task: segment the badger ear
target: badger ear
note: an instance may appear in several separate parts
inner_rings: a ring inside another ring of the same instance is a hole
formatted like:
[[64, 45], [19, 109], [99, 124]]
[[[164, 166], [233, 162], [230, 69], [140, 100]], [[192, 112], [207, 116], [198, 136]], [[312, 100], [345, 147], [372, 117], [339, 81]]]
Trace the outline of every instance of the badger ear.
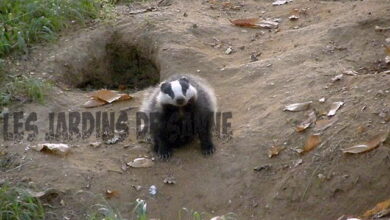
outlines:
[[188, 78], [185, 76], [183, 76], [179, 79], [187, 82], [189, 82]]
[[181, 82], [185, 82], [187, 85], [189, 82], [188, 78], [187, 78], [183, 76], [184, 77], [181, 77], [179, 81]]

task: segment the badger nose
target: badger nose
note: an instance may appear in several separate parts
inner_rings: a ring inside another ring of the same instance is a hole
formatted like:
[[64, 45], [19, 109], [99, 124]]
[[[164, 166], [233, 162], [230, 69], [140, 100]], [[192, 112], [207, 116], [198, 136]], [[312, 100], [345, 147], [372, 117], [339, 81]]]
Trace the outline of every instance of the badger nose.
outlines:
[[176, 99], [176, 103], [179, 105], [183, 105], [185, 101], [186, 100], [182, 97], [180, 97]]

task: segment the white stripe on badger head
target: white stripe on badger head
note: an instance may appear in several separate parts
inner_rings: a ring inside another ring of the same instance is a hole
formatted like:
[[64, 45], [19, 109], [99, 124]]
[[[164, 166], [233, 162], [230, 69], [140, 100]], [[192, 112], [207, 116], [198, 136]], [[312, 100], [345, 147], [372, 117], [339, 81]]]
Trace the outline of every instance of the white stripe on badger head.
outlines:
[[182, 87], [179, 81], [177, 80], [171, 82], [171, 87], [174, 94], [174, 98], [172, 99], [174, 99], [179, 96], [185, 97], [182, 91]]
[[192, 98], [195, 97], [196, 100], [197, 96], [197, 90], [191, 85], [190, 84], [186, 94], [186, 99], [187, 101]]

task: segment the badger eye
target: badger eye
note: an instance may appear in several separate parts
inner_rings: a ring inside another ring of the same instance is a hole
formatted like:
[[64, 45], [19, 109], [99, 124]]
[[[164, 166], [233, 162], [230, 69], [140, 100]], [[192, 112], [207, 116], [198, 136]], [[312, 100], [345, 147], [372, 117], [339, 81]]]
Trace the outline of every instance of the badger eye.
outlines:
[[166, 83], [161, 84], [160, 89], [163, 93], [167, 94], [172, 98], [174, 98], [174, 94], [172, 90], [171, 84], [168, 82], [164, 82]]

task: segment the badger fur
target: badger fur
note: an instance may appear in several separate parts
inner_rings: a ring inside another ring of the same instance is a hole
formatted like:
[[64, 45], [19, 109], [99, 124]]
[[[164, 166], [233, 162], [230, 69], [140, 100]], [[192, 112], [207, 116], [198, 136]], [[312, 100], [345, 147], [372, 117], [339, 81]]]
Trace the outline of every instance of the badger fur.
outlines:
[[215, 95], [213, 89], [202, 78], [191, 75], [173, 75], [156, 87], [148, 94], [144, 98], [140, 111], [149, 115], [150, 121], [150, 132], [153, 144], [153, 148], [160, 158], [166, 159], [172, 155], [172, 149], [190, 143], [196, 136], [200, 141], [202, 153], [206, 155], [212, 154], [215, 150], [212, 140], [211, 130], [213, 125], [215, 112], [217, 111], [217, 104]]

